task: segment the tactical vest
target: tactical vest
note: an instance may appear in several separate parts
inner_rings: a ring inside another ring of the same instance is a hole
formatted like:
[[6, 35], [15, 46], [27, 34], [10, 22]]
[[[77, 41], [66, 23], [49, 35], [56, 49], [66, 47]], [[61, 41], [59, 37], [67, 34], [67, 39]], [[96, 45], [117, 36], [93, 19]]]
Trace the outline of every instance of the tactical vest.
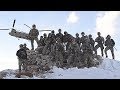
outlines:
[[31, 29], [29, 35], [35, 37], [37, 37], [39, 34], [38, 30], [36, 29]]
[[105, 42], [105, 46], [109, 46], [112, 47], [116, 44], [115, 43], [113, 39], [107, 39]]
[[104, 38], [100, 36], [101, 37], [97, 37], [95, 41], [99, 44], [103, 44], [103, 42]]
[[76, 44], [77, 42], [80, 46], [80, 38], [78, 37], [75, 38]]
[[56, 36], [56, 38], [60, 38], [62, 43], [63, 41], [63, 34], [61, 33], [57, 33]]
[[81, 43], [84, 44], [86, 40], [86, 39], [85, 35], [84, 37], [81, 37], [80, 40]]

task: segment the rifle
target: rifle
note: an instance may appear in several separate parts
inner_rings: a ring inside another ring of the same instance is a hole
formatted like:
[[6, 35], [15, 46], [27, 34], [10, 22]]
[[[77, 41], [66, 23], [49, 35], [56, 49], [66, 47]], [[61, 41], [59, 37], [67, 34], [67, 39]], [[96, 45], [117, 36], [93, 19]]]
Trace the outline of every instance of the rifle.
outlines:
[[32, 29], [32, 28], [25, 24], [24, 25], [26, 26], [31, 29]]
[[116, 51], [118, 50], [114, 47], [114, 48]]

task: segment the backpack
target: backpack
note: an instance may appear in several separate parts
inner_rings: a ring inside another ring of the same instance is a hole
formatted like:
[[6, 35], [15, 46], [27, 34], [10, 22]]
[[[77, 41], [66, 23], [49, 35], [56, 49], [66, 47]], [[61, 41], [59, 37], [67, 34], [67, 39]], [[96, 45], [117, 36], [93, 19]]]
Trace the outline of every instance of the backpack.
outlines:
[[111, 39], [112, 45], [110, 46], [115, 46], [115, 43], [113, 39]]
[[22, 59], [26, 59], [27, 57], [26, 51], [22, 49], [22, 50], [19, 51], [18, 57]]
[[111, 47], [115, 46], [115, 43], [113, 39], [111, 39], [111, 40], [108, 44], [108, 40], [105, 41], [105, 46], [113, 46]]

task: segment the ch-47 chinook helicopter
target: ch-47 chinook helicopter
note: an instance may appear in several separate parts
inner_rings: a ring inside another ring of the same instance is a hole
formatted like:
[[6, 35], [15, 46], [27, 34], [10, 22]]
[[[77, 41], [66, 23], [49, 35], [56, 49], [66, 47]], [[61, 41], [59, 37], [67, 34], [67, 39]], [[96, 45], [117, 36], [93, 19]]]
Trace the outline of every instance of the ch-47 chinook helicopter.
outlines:
[[[14, 20], [13, 25], [11, 31], [10, 33], [9, 31], [9, 35], [14, 36], [14, 37], [23, 39], [30, 40], [29, 34], [24, 32], [20, 32], [14, 29], [15, 24], [16, 20]], [[39, 32], [46, 31], [53, 31], [51, 30], [39, 30]], [[30, 29], [32, 28], [27, 25], [25, 23], [24, 25], [30, 28]], [[11, 30], [9, 29], [0, 29], [1, 30]]]

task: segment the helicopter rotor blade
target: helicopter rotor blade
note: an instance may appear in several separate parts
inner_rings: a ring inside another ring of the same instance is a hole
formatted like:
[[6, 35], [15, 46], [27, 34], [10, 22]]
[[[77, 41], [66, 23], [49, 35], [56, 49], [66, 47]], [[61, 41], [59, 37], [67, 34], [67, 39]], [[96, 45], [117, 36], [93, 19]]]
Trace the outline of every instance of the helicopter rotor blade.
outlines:
[[1, 30], [10, 30], [8, 29], [0, 29]]
[[13, 29], [16, 21], [14, 18], [13, 27], [12, 25]]
[[45, 31], [53, 31], [51, 30], [39, 30], [40, 32]]
[[[51, 30], [39, 30], [39, 32], [46, 31], [53, 31]], [[33, 29], [31, 27], [25, 24], [24, 25], [26, 26], [31, 29]]]

